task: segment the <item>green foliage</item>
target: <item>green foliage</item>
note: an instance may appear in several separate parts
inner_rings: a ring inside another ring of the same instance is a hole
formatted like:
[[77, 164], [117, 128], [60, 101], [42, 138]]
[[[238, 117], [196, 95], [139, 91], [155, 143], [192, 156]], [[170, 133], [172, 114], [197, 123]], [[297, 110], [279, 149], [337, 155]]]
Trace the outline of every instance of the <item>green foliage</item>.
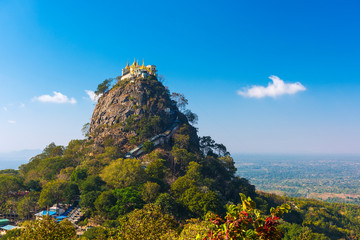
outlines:
[[114, 79], [113, 78], [109, 78], [107, 79], [106, 79], [101, 83], [97, 86], [97, 90], [95, 92], [96, 95], [104, 94], [109, 90]]
[[[275, 206], [285, 202], [290, 202], [294, 207], [291, 211], [283, 216], [284, 220], [289, 223], [283, 225], [282, 228], [284, 232], [284, 238], [291, 239], [358, 239], [360, 236], [360, 221], [358, 217], [360, 213], [360, 207], [358, 206], [347, 204], [340, 204], [328, 203], [311, 199], [291, 198], [278, 196], [271, 194], [261, 193], [261, 197], [267, 201], [268, 205]], [[301, 228], [301, 234], [299, 234]]]
[[95, 210], [95, 206], [94, 203], [98, 197], [101, 193], [102, 192], [96, 191], [90, 191], [92, 192], [83, 193], [81, 194], [80, 201], [79, 203], [81, 207], [86, 208], [91, 210]]
[[207, 221], [201, 221], [198, 219], [188, 219], [185, 224], [183, 229], [180, 234], [177, 240], [191, 240], [195, 239], [198, 240], [202, 239], [201, 236], [205, 236], [208, 231], [210, 223]]
[[89, 135], [90, 123], [85, 123], [82, 128], [81, 131], [84, 137], [89, 137]]
[[203, 216], [209, 211], [220, 213], [222, 211], [221, 206], [221, 202], [217, 194], [208, 189], [205, 193], [198, 188], [194, 186], [193, 186], [189, 188], [179, 197], [178, 201], [187, 208], [196, 216]]
[[208, 179], [203, 179], [201, 172], [201, 165], [195, 162], [190, 162], [186, 174], [182, 177], [178, 178], [171, 186], [171, 191], [177, 199], [178, 202], [184, 207], [194, 216], [203, 216], [209, 211], [220, 213], [222, 212], [222, 206], [221, 201], [218, 195], [214, 192], [210, 190], [208, 184], [212, 182]]
[[151, 158], [148, 154], [146, 160], [150, 161], [149, 165], [146, 167], [145, 171], [148, 176], [151, 180], [158, 181], [162, 181], [165, 175], [166, 171], [165, 160], [160, 158], [157, 158], [157, 156], [153, 156], [155, 157], [151, 159]]
[[80, 190], [79, 189], [78, 184], [71, 182], [67, 183], [64, 189], [63, 195], [64, 201], [68, 203], [72, 203], [73, 201], [77, 200], [80, 194]]
[[29, 182], [25, 184], [25, 188], [30, 191], [41, 191], [42, 187], [41, 189], [40, 181], [38, 180], [30, 180]]
[[56, 181], [52, 181], [46, 184], [43, 188], [40, 194], [39, 202], [39, 206], [45, 208], [49, 206], [52, 206], [53, 204], [61, 202], [63, 199], [63, 193], [65, 186], [65, 182], [57, 180]]
[[149, 204], [144, 206], [144, 208], [135, 210], [126, 216], [119, 230], [117, 238], [122, 239], [139, 239], [140, 236], [144, 237], [148, 240], [171, 239], [166, 236], [168, 234], [172, 231], [176, 231], [177, 225], [176, 221], [170, 216], [162, 212], [159, 206], [153, 204]]
[[74, 167], [76, 164], [73, 157], [64, 156], [65, 150], [64, 146], [57, 146], [53, 143], [50, 143], [43, 151], [42, 153], [30, 159], [30, 161], [28, 164], [24, 164], [19, 167], [19, 171], [21, 175], [25, 178], [25, 182], [28, 182], [32, 180], [40, 180], [45, 183], [51, 180], [55, 180], [57, 175], [59, 174], [62, 169], [69, 167]]
[[86, 193], [94, 191], [101, 191], [105, 183], [99, 176], [89, 176], [83, 183], [82, 181], [81, 187], [82, 193], [86, 194]]
[[150, 138], [166, 130], [165, 127], [165, 123], [164, 125], [163, 119], [156, 115], [154, 116], [142, 116], [139, 120], [138, 116], [133, 115], [131, 116], [125, 120], [125, 124], [124, 129], [126, 131], [135, 131], [137, 137], [133, 136], [132, 141], [133, 144], [138, 144], [145, 141]]
[[190, 152], [196, 153], [199, 152], [198, 145], [198, 139], [193, 137], [191, 139], [191, 136], [195, 135], [196, 130], [189, 125], [187, 124], [182, 124], [176, 132], [172, 137], [172, 138], [174, 142], [174, 148], [180, 149], [184, 149]]
[[19, 171], [18, 170], [10, 169], [3, 169], [5, 170], [0, 170], [0, 175], [3, 174], [18, 175], [19, 173]]
[[22, 179], [18, 176], [11, 175], [7, 174], [1, 174], [0, 177], [0, 196], [1, 198], [11, 193], [12, 192], [16, 192], [22, 189], [23, 189], [22, 184]]
[[96, 200], [94, 204], [95, 207], [98, 212], [102, 215], [106, 217], [110, 217], [113, 215], [112, 208], [116, 203], [117, 200], [115, 196], [114, 195], [112, 190], [108, 190], [101, 193]]
[[197, 114], [193, 113], [191, 110], [187, 109], [183, 112], [187, 119], [192, 125], [193, 123], [193, 125], [198, 123], [198, 118]]
[[185, 172], [190, 162], [192, 162], [196, 161], [196, 156], [192, 153], [188, 151], [185, 149], [178, 148], [175, 146], [174, 146], [171, 152], [172, 157], [173, 157], [172, 165], [171, 167], [174, 173], [178, 173], [182, 176]]
[[152, 182], [148, 181], [143, 185], [142, 192], [142, 200], [147, 203], [153, 202], [155, 201], [157, 197], [160, 193], [161, 188], [159, 184]]
[[168, 193], [161, 193], [156, 200], [155, 204], [161, 207], [162, 211], [166, 213], [174, 216], [178, 216], [179, 214], [179, 207], [176, 202], [174, 198]]
[[30, 219], [32, 216], [34, 209], [36, 209], [38, 206], [39, 193], [37, 192], [31, 192], [29, 195], [24, 197], [16, 203], [16, 212], [19, 216], [20, 217], [26, 219]]
[[63, 156], [71, 158], [76, 159], [77, 164], [78, 163], [85, 158], [85, 156], [89, 151], [89, 146], [91, 142], [85, 139], [83, 140], [71, 140], [65, 150]]
[[92, 227], [83, 234], [80, 239], [89, 239], [100, 240], [115, 239], [119, 239], [117, 238], [116, 237], [116, 233], [117, 231], [113, 229], [101, 227]]
[[154, 143], [150, 142], [151, 141], [147, 141], [143, 143], [143, 147], [142, 148], [145, 153], [149, 153], [154, 150]]
[[226, 148], [223, 144], [219, 144], [214, 141], [210, 136], [204, 136], [199, 139], [200, 147], [204, 155], [205, 156], [209, 156], [207, 155], [220, 157], [229, 155], [229, 153]]
[[38, 220], [29, 222], [24, 226], [25, 228], [21, 233], [20, 237], [17, 239], [24, 240], [36, 240], [40, 239], [47, 240], [55, 240], [72, 239], [76, 239], [76, 232], [74, 227], [71, 222], [66, 219], [58, 223], [50, 217], [45, 216], [42, 220]]
[[127, 188], [113, 190], [113, 193], [116, 199], [116, 205], [115, 205], [111, 208], [111, 212], [112, 211], [119, 216], [130, 212], [135, 209], [140, 208], [143, 206], [143, 202], [141, 198], [141, 192], [136, 190], [135, 189], [131, 187], [127, 187]]
[[20, 228], [16, 228], [14, 229], [13, 229], [9, 231], [5, 232], [7, 233], [1, 237], [1, 240], [11, 240], [18, 239], [18, 238], [21, 234], [21, 230]]
[[75, 182], [79, 182], [78, 183], [85, 179], [86, 179], [87, 175], [87, 169], [77, 168], [72, 172], [72, 173], [70, 177], [70, 180]]
[[114, 161], [104, 168], [100, 175], [105, 182], [110, 186], [114, 188], [121, 188], [138, 185], [146, 181], [146, 176], [145, 171], [141, 164], [140, 160], [134, 159], [123, 159], [121, 158]]
[[171, 99], [176, 103], [177, 107], [181, 110], [185, 110], [188, 103], [188, 101], [183, 94], [174, 92], [171, 95]]

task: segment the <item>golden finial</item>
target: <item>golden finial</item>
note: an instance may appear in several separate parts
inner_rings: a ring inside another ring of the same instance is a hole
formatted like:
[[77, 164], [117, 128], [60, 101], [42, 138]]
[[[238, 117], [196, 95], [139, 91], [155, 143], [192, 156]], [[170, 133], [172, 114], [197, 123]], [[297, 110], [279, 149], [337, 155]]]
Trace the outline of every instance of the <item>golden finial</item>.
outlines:
[[136, 67], [136, 59], [134, 57], [134, 61], [132, 65], [130, 66], [132, 67]]
[[139, 66], [139, 61], [137, 60], [136, 66]]
[[145, 67], [144, 58], [143, 61], [142, 69], [143, 69], [147, 68]]
[[129, 69], [130, 68], [129, 65], [129, 61], [127, 61], [127, 65], [126, 65], [125, 69]]

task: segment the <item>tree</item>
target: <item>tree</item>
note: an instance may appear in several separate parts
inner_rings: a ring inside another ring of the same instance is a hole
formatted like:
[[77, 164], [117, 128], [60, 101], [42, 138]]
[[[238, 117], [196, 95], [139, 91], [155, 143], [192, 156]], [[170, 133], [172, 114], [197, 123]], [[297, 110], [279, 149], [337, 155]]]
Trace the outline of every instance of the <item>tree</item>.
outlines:
[[166, 171], [165, 160], [160, 158], [154, 158], [146, 168], [145, 171], [151, 180], [160, 181], [162, 181], [165, 175]]
[[19, 237], [21, 234], [21, 230], [20, 228], [16, 228], [6, 232], [6, 234], [1, 237], [1, 240], [10, 240], [19, 239]]
[[102, 192], [96, 191], [92, 191], [90, 192], [89, 192], [81, 194], [80, 201], [79, 203], [81, 207], [91, 209], [89, 210], [94, 210], [95, 208], [94, 203], [98, 197], [101, 193]]
[[96, 91], [95, 92], [96, 95], [101, 95], [106, 93], [109, 89], [114, 79], [112, 78], [107, 78], [109, 79], [105, 79], [102, 83], [101, 82], [98, 86]]
[[172, 149], [171, 153], [173, 158], [173, 165], [172, 167], [175, 174], [177, 172], [183, 175], [190, 162], [196, 160], [196, 159], [193, 153], [187, 151], [186, 149], [178, 148], [176, 146]]
[[7, 199], [11, 193], [17, 192], [22, 189], [23, 189], [22, 183], [22, 179], [20, 177], [12, 175], [5, 174], [1, 174], [0, 177], [0, 204], [4, 203]]
[[138, 191], [131, 187], [127, 187], [127, 188], [113, 190], [113, 193], [116, 199], [116, 205], [114, 205], [110, 210], [119, 216], [120, 216], [130, 212], [135, 209], [137, 208], [141, 208], [143, 206], [143, 202], [141, 198], [141, 192]]
[[170, 216], [166, 214], [162, 213], [161, 208], [154, 204], [149, 204], [144, 206], [144, 208], [135, 210], [129, 214], [128, 214], [120, 228], [120, 230], [118, 233], [118, 239], [137, 239], [141, 238], [149, 240], [170, 239], [174, 239], [164, 236], [168, 233], [176, 230], [177, 224], [175, 220]]
[[81, 131], [84, 137], [89, 137], [89, 135], [90, 123], [85, 123], [82, 128]]
[[201, 236], [206, 235], [207, 232], [209, 227], [209, 222], [205, 221], [201, 221], [198, 219], [187, 219], [183, 229], [180, 234], [177, 240], [187, 240], [194, 239], [198, 240], [202, 239]]
[[82, 194], [83, 194], [94, 191], [101, 191], [103, 186], [104, 186], [105, 182], [98, 176], [91, 176], [86, 179], [86, 180], [82, 182], [81, 186]]
[[62, 156], [65, 148], [62, 146], [58, 146], [53, 142], [46, 146], [42, 153], [45, 157], [55, 157]]
[[192, 112], [191, 110], [187, 109], [183, 112], [184, 114], [187, 118], [190, 123], [193, 124], [193, 125], [198, 123], [198, 115]]
[[178, 108], [183, 111], [185, 110], [187, 103], [188, 105], [188, 100], [186, 99], [184, 95], [179, 93], [173, 92], [171, 95], [171, 99], [175, 102]]
[[227, 156], [229, 155], [229, 151], [228, 153], [226, 146], [225, 148], [225, 145], [216, 143], [214, 146], [214, 151], [216, 151], [219, 156]]
[[46, 184], [40, 194], [39, 202], [39, 206], [42, 207], [47, 207], [60, 202], [63, 198], [63, 191], [65, 187], [65, 182], [57, 180], [53, 181], [52, 181]]
[[123, 159], [121, 158], [115, 161], [114, 161], [104, 168], [100, 175], [105, 182], [109, 185], [115, 188], [122, 188], [131, 186], [138, 185], [145, 182], [146, 178], [145, 171], [141, 164], [141, 161], [136, 159]]
[[66, 184], [63, 195], [64, 200], [68, 203], [70, 203], [74, 201], [78, 198], [80, 194], [80, 190], [79, 189], [78, 184], [70, 182]]
[[23, 197], [21, 200], [16, 203], [16, 211], [19, 216], [19, 217], [27, 219], [31, 218], [31, 217], [33, 213], [36, 209], [38, 205], [37, 200], [38, 202], [39, 194], [38, 192], [32, 192], [27, 196]]
[[94, 204], [95, 207], [99, 212], [100, 213], [106, 217], [110, 217], [114, 215], [114, 212], [112, 211], [112, 207], [115, 205], [117, 200], [115, 196], [114, 195], [112, 190], [110, 190], [101, 193], [96, 200]]
[[76, 168], [72, 173], [70, 177], [70, 180], [75, 182], [79, 182], [85, 179], [86, 179], [87, 175], [87, 169], [80, 168]]
[[148, 181], [143, 185], [142, 192], [142, 200], [147, 203], [149, 203], [155, 201], [155, 200], [160, 193], [160, 189], [161, 189], [160, 185], [156, 183]]
[[144, 143], [142, 148], [145, 153], [149, 153], [154, 150], [154, 143], [149, 141], [148, 141], [144, 142]]
[[156, 200], [155, 204], [161, 207], [162, 211], [166, 213], [174, 216], [178, 216], [179, 214], [179, 207], [176, 202], [174, 198], [168, 193], [161, 193]]
[[42, 220], [38, 220], [29, 222], [24, 226], [25, 228], [21, 233], [20, 237], [17, 239], [24, 240], [36, 240], [40, 239], [47, 240], [53, 240], [72, 239], [76, 239], [76, 233], [75, 228], [70, 221], [66, 220], [66, 219], [62, 221], [58, 224], [55, 220], [48, 216], [44, 216]]
[[215, 145], [215, 141], [209, 136], [204, 136], [199, 139], [200, 147], [203, 152], [204, 156], [207, 156], [208, 154], [213, 152], [212, 149]]

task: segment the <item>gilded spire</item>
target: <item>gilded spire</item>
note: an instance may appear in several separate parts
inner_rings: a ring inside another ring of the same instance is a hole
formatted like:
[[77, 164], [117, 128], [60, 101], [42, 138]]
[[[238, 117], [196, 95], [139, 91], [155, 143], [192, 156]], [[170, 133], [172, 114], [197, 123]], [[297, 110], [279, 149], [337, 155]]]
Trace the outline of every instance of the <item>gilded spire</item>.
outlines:
[[134, 61], [132, 65], [130, 66], [132, 67], [136, 67], [136, 59], [134, 57]]
[[127, 61], [127, 65], [126, 65], [125, 69], [130, 69], [129, 65], [129, 61]]
[[139, 66], [139, 61], [137, 60], [136, 66]]
[[143, 61], [142, 69], [143, 69], [147, 68], [145, 67], [144, 58]]

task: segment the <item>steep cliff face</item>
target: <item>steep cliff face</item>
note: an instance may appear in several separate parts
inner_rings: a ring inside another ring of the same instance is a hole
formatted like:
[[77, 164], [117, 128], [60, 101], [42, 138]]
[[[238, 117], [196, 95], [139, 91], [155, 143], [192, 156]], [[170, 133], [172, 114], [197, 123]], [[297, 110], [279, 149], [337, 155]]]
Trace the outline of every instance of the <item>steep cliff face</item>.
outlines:
[[[99, 99], [92, 116], [89, 132], [90, 134], [90, 139], [94, 140], [96, 145], [104, 145], [107, 141], [111, 141], [111, 144], [117, 145], [124, 153], [133, 147], [156, 135], [164, 132], [173, 126], [174, 123], [189, 125], [186, 118], [178, 109], [175, 102], [170, 99], [169, 91], [155, 77], [151, 76], [145, 79], [140, 78], [129, 80], [123, 80], [119, 82]], [[192, 138], [197, 138], [196, 131], [192, 126]]]

